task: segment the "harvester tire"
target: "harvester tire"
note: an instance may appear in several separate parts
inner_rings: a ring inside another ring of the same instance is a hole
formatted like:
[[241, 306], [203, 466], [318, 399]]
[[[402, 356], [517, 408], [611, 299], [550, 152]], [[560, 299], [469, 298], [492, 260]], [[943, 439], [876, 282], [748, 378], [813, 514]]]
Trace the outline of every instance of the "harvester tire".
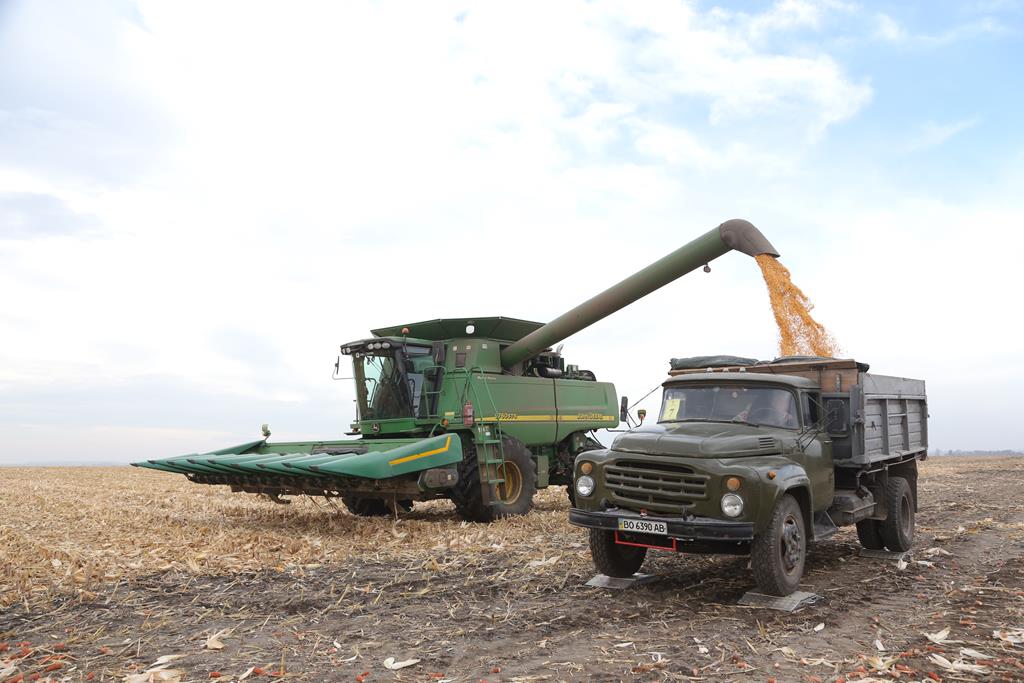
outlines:
[[603, 574], [610, 577], [625, 578], [631, 577], [641, 568], [646, 556], [647, 548], [638, 546], [623, 545], [615, 542], [615, 531], [591, 528], [589, 532], [589, 540], [592, 558], [596, 569]]
[[885, 544], [881, 537], [879, 528], [881, 523], [877, 520], [871, 519], [865, 519], [856, 523], [857, 536], [860, 543], [864, 548], [874, 550], [882, 550]]
[[886, 484], [885, 493], [887, 512], [887, 517], [879, 525], [879, 531], [886, 548], [893, 552], [904, 552], [910, 550], [913, 542], [915, 525], [914, 504], [913, 495], [908, 481], [904, 477], [890, 476]]
[[484, 487], [490, 484], [482, 483], [475, 444], [468, 440], [463, 443], [464, 458], [458, 465], [458, 480], [449, 494], [463, 520], [474, 522], [490, 522], [503, 517], [527, 514], [532, 508], [532, 499], [537, 490], [536, 460], [523, 443], [511, 437], [505, 436], [501, 438], [505, 464], [500, 466], [505, 483], [494, 485], [494, 491], [498, 499], [490, 505], [484, 499]]
[[758, 588], [766, 595], [786, 596], [796, 590], [802, 577], [806, 556], [806, 532], [803, 513], [797, 500], [791, 494], [784, 494], [776, 504], [769, 523], [763, 532], [755, 536], [751, 546], [751, 568]]
[[[347, 495], [343, 495], [342, 499], [349, 511], [358, 516], [374, 517], [377, 516], [390, 516], [393, 512], [387, 500], [380, 498], [370, 498]], [[407, 512], [411, 511], [413, 504], [413, 500], [397, 500], [398, 511]]]

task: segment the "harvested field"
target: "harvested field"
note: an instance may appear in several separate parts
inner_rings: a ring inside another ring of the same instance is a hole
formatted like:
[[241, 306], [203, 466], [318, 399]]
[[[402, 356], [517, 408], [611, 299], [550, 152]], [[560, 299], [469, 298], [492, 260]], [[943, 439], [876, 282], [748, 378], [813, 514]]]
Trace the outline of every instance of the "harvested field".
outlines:
[[[184, 477], [128, 468], [0, 468], [0, 681], [40, 680], [269, 680], [461, 681], [602, 680], [870, 681], [875, 680], [1024, 680], [1024, 458], [935, 458], [922, 464], [917, 546], [907, 566], [859, 557], [856, 535], [848, 530], [812, 548], [803, 587], [824, 599], [792, 615], [735, 604], [752, 583], [744, 558], [652, 554], [644, 568], [659, 580], [619, 592], [583, 586], [594, 573], [582, 530], [568, 526], [564, 489], [544, 491], [533, 514], [488, 525], [463, 524], [448, 503], [421, 504], [399, 520], [357, 518], [306, 498], [285, 506], [218, 487], [192, 485]], [[385, 668], [386, 659], [421, 661], [396, 671]], [[137, 678], [159, 660], [165, 668]]]

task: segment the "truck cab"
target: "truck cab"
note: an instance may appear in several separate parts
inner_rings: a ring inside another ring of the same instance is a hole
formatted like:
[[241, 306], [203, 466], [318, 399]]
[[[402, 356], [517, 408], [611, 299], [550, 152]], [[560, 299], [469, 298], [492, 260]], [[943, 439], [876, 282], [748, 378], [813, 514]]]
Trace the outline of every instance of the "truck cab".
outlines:
[[[910, 435], [904, 445], [892, 440], [878, 453], [864, 453], [864, 416], [872, 405], [891, 399], [863, 391], [868, 382], [867, 365], [836, 359], [801, 359], [715, 368], [683, 368], [665, 382], [658, 420], [619, 435], [610, 448], [581, 454], [574, 464], [575, 507], [570, 512], [571, 523], [590, 529], [591, 551], [599, 571], [612, 576], [629, 576], [640, 568], [648, 548], [701, 553], [752, 554], [752, 567], [760, 590], [782, 596], [795, 590], [801, 578], [807, 543], [833, 534], [837, 524], [858, 524], [864, 545], [906, 550], [912, 537], [916, 492], [916, 460], [924, 455], [921, 424], [927, 413], [906, 408], [907, 402], [923, 401], [923, 383], [906, 379], [904, 388], [917, 392], [896, 400], [914, 420], [891, 425]], [[838, 389], [833, 373], [840, 372]]]

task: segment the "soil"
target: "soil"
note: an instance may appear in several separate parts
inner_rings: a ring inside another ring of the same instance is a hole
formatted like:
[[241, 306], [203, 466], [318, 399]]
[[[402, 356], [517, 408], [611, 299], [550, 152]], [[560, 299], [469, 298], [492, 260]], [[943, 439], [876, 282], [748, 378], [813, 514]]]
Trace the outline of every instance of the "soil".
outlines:
[[[378, 532], [380, 542], [311, 562], [281, 546], [234, 570], [229, 563], [169, 562], [159, 553], [132, 563], [133, 571], [46, 591], [21, 589], [0, 616], [0, 675], [8, 681], [38, 673], [43, 680], [232, 680], [371, 681], [712, 680], [719, 681], [1024, 680], [1024, 645], [1013, 641], [1024, 634], [1024, 458], [933, 458], [922, 463], [915, 547], [905, 567], [895, 559], [863, 558], [852, 528], [811, 547], [801, 589], [821, 598], [793, 614], [736, 604], [753, 585], [746, 557], [713, 557], [651, 552], [643, 569], [657, 579], [621, 590], [587, 587], [594, 574], [583, 530], [569, 526], [564, 489], [549, 489], [538, 495], [532, 515], [487, 526], [461, 523], [449, 502], [422, 503], [400, 520], [366, 520], [319, 508], [254, 503], [287, 521], [274, 532], [310, 540], [310, 517], [343, 515], [347, 523]], [[214, 496], [201, 514], [216, 516], [240, 495], [153, 472], [145, 480], [181, 496]], [[180, 525], [138, 528], [138, 545], [189, 537], [195, 514]], [[64, 554], [86, 558], [95, 538], [82, 524], [63, 528]], [[205, 523], [242, 540], [251, 536], [255, 517], [224, 514]], [[4, 469], [0, 531], [13, 532], [11, 487], [18, 471]], [[116, 483], [123, 469], [96, 470], [91, 473]], [[386, 668], [386, 659], [420, 661], [396, 671]], [[75, 469], [52, 474], [73, 489]], [[156, 670], [152, 665], [165, 655], [183, 655]], [[130, 514], [110, 526], [133, 524]], [[81, 554], [72, 550], [81, 532]]]

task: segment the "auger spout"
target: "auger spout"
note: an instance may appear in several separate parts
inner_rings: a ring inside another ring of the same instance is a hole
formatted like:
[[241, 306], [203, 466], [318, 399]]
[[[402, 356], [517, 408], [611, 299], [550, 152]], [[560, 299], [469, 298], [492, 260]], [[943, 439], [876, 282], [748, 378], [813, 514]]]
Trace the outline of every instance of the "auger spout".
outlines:
[[508, 346], [501, 353], [501, 365], [507, 369], [531, 357], [699, 267], [732, 250], [739, 251], [753, 257], [762, 254], [778, 257], [778, 252], [757, 228], [744, 219], [731, 219], [581, 304]]

